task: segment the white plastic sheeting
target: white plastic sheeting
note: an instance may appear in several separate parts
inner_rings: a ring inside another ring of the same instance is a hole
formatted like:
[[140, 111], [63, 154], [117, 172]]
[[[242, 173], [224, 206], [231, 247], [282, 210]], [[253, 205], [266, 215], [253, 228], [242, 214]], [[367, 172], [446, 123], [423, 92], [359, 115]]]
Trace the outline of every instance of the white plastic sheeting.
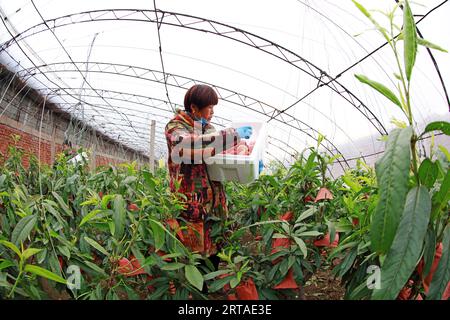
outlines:
[[[215, 110], [215, 121], [218, 129], [231, 121], [268, 121], [269, 142], [266, 159], [276, 159], [288, 163], [295, 152], [314, 144], [319, 132], [327, 137], [323, 150], [342, 153], [348, 159], [365, 155], [369, 161], [384, 148], [378, 140], [381, 134], [392, 129], [391, 118], [407, 121], [395, 105], [355, 79], [354, 73], [364, 74], [395, 89], [395, 61], [388, 45], [374, 51], [386, 42], [350, 0], [229, 0], [225, 1], [197, 0], [122, 1], [114, 0], [77, 1], [57, 0], [12, 1], [2, 0], [0, 5], [3, 22], [0, 26], [0, 61], [61, 107], [127, 145], [148, 153], [150, 120], [155, 119], [157, 123], [157, 156], [164, 157], [166, 150], [163, 128], [172, 115], [172, 108], [182, 105], [185, 91], [196, 82], [215, 85], [222, 98]], [[449, 104], [435, 66], [426, 49], [420, 47], [413, 75], [412, 92], [413, 112], [419, 127], [430, 119], [449, 119]], [[420, 31], [426, 39], [449, 50], [450, 5], [447, 1], [421, 0], [411, 4]], [[450, 61], [448, 53], [432, 51], [445, 85], [450, 85]], [[366, 8], [385, 11], [395, 6], [395, 0], [371, 1], [360, 1]], [[318, 87], [322, 70], [325, 83], [341, 75], [328, 85]], [[380, 22], [388, 23], [379, 12], [373, 12]], [[271, 119], [275, 111], [287, 109], [284, 113]], [[397, 22], [401, 26], [401, 10], [397, 10]]]

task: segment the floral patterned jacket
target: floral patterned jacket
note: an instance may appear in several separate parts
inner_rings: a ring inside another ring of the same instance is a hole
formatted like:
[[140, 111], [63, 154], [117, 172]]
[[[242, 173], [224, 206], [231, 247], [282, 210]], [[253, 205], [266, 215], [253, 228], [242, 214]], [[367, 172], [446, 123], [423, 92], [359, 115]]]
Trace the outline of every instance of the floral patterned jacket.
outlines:
[[[207, 166], [204, 160], [203, 156], [213, 155], [234, 146], [241, 141], [235, 129], [231, 128], [219, 131], [209, 124], [202, 126], [200, 122], [196, 121], [186, 112], [178, 110], [174, 118], [166, 125], [165, 132], [169, 152], [168, 164], [170, 179], [170, 187], [173, 193], [178, 191], [186, 196], [186, 208], [182, 215], [183, 218], [192, 222], [203, 221], [210, 215], [225, 218], [228, 213], [226, 198], [222, 183], [210, 180], [207, 170]], [[177, 191], [177, 184], [180, 187]]]

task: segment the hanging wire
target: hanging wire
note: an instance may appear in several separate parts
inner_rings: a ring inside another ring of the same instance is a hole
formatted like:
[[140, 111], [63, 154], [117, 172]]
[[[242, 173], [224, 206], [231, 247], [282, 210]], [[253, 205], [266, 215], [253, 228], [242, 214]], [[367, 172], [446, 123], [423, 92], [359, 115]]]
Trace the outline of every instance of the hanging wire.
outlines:
[[[175, 112], [176, 111], [170, 99], [169, 92], [168, 94], [167, 80], [168, 78], [165, 72], [165, 70], [162, 52], [162, 48], [160, 32], [161, 24], [159, 20], [157, 7], [156, 6], [156, 0], [153, 0], [155, 14], [156, 18], [157, 34], [158, 34], [159, 48], [160, 58], [163, 75], [165, 88], [167, 98], [170, 106], [173, 112]], [[161, 18], [161, 22], [164, 17], [164, 12], [162, 17]]]
[[[36, 6], [33, 0], [31, 0], [32, 3], [36, 11], [45, 25], [52, 34], [61, 47], [68, 57], [69, 59], [76, 68], [87, 85], [102, 98], [105, 102], [109, 104], [107, 100], [103, 99], [101, 95], [97, 93], [95, 88], [93, 88], [76, 64], [74, 62], [71, 56], [67, 50], [51, 28], [50, 27]], [[125, 116], [123, 120], [128, 121], [129, 124], [131, 129], [135, 129], [134, 128], [130, 120]], [[122, 113], [111, 105], [111, 109], [120, 114]]]

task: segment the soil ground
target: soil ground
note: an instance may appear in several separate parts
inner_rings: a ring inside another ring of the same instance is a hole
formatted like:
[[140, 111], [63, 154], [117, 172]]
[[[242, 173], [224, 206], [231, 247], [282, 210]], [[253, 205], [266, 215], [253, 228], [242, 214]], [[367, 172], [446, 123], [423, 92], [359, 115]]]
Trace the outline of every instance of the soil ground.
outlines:
[[345, 292], [345, 288], [340, 284], [340, 280], [334, 278], [331, 272], [331, 268], [327, 269], [321, 269], [316, 272], [307, 282], [304, 288], [304, 300], [343, 300]]

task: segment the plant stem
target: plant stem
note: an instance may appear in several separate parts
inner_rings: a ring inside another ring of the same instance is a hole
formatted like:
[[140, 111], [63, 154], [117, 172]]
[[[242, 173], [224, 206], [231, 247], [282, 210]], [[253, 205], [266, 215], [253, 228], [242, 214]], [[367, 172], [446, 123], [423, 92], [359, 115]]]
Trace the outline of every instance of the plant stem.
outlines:
[[16, 280], [13, 287], [9, 293], [8, 296], [8, 298], [11, 297], [11, 296], [15, 290], [16, 287], [18, 283], [20, 278], [21, 278], [23, 272], [21, 271], [16, 279]]

